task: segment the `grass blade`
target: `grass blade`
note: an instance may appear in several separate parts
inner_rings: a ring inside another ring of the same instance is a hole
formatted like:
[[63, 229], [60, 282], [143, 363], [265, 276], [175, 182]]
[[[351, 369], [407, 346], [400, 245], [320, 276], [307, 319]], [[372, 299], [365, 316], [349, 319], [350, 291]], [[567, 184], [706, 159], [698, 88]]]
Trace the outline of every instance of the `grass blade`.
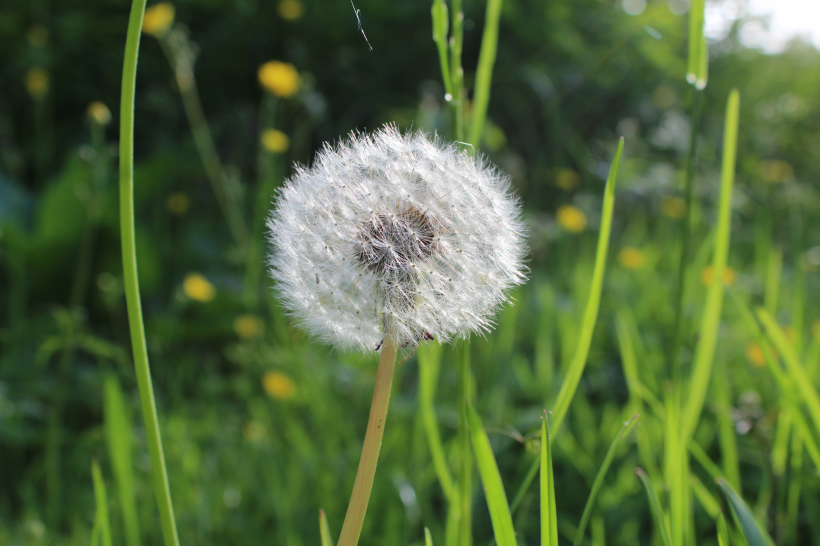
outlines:
[[447, 50], [448, 18], [448, 12], [447, 7], [443, 0], [434, 0], [431, 10], [433, 27], [433, 39], [436, 44], [438, 52], [443, 81], [445, 88], [445, 92], [452, 97], [453, 92]]
[[473, 145], [474, 149], [478, 150], [483, 132], [489, 100], [493, 68], [496, 58], [498, 39], [498, 32], [502, 0], [488, 0], [486, 11], [485, 23], [476, 75], [475, 86], [469, 142]]
[[95, 499], [96, 507], [95, 526], [99, 531], [100, 542], [102, 546], [112, 546], [112, 542], [110, 522], [105, 484], [99, 466], [96, 461], [92, 461], [92, 475]]
[[618, 172], [625, 139], [621, 138], [608, 175], [604, 196], [601, 222], [591, 285], [588, 299], [582, 322], [578, 345], [553, 409], [553, 434], [557, 433], [568, 410], [584, 371], [599, 308], [608, 249], [613, 213]]
[[558, 530], [557, 517], [551, 447], [546, 410], [542, 421], [541, 440], [540, 465], [540, 478], [541, 542], [541, 546], [558, 546]]
[[468, 405], [467, 410], [470, 434], [481, 481], [484, 489], [497, 546], [516, 546], [516, 541], [510, 511], [500, 474], [486, 433], [480, 419], [473, 408]]
[[329, 528], [327, 521], [326, 515], [323, 509], [319, 509], [320, 538], [321, 536], [321, 546], [334, 546], [334, 544]]
[[736, 521], [750, 546], [769, 546], [773, 545], [773, 541], [758, 523], [749, 507], [725, 479], [720, 478], [715, 481], [721, 489], [727, 502], [731, 508]]
[[688, 44], [687, 82], [695, 85], [699, 78], [703, 57], [701, 50], [704, 44], [703, 35], [703, 31], [705, 11], [705, 0], [693, 0], [690, 6], [689, 31]]
[[582, 515], [581, 521], [575, 535], [574, 546], [580, 546], [583, 539], [586, 527], [592, 514], [592, 509], [598, 494], [603, 484], [604, 479], [610, 465], [618, 449], [631, 432], [637, 428], [639, 415], [635, 415], [628, 421], [624, 425], [612, 443], [606, 455], [594, 482]]
[[437, 343], [426, 343], [418, 349], [417, 354], [419, 369], [419, 401], [421, 416], [431, 457], [435, 472], [446, 498], [451, 503], [456, 502], [456, 488], [449, 468], [447, 464], [441, 440], [433, 401], [438, 377], [441, 352], [441, 346]]
[[719, 211], [712, 266], [714, 282], [709, 286], [700, 329], [700, 337], [695, 351], [693, 368], [686, 405], [682, 417], [682, 436], [684, 446], [689, 442], [700, 417], [711, 374], [718, 333], [724, 290], [722, 279], [728, 256], [731, 228], [731, 200], [734, 178], [739, 118], [739, 92], [735, 89], [729, 95], [725, 118]]
[[105, 379], [104, 392], [104, 415], [105, 431], [108, 451], [117, 487], [124, 524], [127, 546], [139, 546], [141, 540], [137, 513], [133, 470], [132, 449], [132, 441], [133, 435], [131, 421], [124, 403], [122, 393], [115, 376], [110, 376]]
[[472, 546], [472, 510], [473, 458], [470, 443], [471, 443], [469, 410], [472, 388], [472, 375], [470, 365], [470, 343], [464, 343], [458, 357], [458, 376], [457, 383], [459, 407], [457, 442], [457, 452], [459, 464], [459, 469], [457, 489], [457, 501], [454, 516], [458, 523], [458, 546]]
[[[430, 531], [427, 527], [424, 528], [425, 538], [425, 546], [433, 546], [433, 543]], [[324, 544], [321, 546], [325, 546]]]
[[672, 546], [670, 537], [664, 514], [652, 484], [644, 470], [636, 467], [635, 472], [642, 482], [645, 488], [657, 529], [661, 536], [662, 542], [664, 546]]
[[722, 511], [719, 511], [717, 519], [717, 526], [718, 546], [731, 546], [728, 528]]

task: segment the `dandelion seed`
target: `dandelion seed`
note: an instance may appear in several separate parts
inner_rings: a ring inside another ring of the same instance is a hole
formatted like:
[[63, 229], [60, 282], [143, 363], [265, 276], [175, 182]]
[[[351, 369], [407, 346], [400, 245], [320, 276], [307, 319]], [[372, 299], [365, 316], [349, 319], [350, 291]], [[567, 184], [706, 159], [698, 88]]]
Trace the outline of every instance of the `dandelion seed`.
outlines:
[[[480, 158], [474, 158], [454, 146], [418, 133], [401, 134], [395, 127], [388, 126], [372, 134], [354, 134], [336, 146], [326, 146], [316, 157], [312, 168], [300, 167], [279, 193], [278, 202], [267, 225], [272, 239], [271, 273], [286, 307], [309, 333], [340, 348], [375, 349], [391, 334], [399, 346], [434, 338], [444, 341], [491, 329], [493, 313], [507, 300], [507, 290], [525, 281], [524, 232], [519, 202], [510, 189], [509, 178]], [[316, 283], [314, 270], [320, 274], [323, 282]]]

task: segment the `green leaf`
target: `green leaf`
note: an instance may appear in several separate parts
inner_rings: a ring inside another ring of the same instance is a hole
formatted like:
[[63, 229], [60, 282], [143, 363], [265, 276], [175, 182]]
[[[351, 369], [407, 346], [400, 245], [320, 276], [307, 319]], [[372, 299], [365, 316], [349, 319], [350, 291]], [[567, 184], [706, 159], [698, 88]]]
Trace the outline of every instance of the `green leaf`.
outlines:
[[[428, 528], [426, 527], [424, 528], [425, 538], [425, 546], [433, 546], [433, 543], [431, 534]], [[324, 544], [321, 546], [325, 546]]]
[[448, 16], [448, 10], [446, 4], [441, 0], [434, 0], [431, 10], [432, 15], [433, 39], [437, 47], [442, 75], [446, 93], [452, 97], [453, 91], [447, 52]]
[[502, 0], [488, 0], [486, 11], [484, 28], [476, 75], [469, 141], [477, 151], [481, 143], [489, 100], [491, 79], [497, 51], [498, 39], [498, 33]]
[[750, 546], [769, 546], [773, 545], [773, 541], [766, 532], [758, 523], [749, 507], [725, 479], [719, 478], [715, 481], [721, 489], [727, 502], [731, 508], [735, 519]]
[[467, 409], [470, 434], [474, 453], [487, 502], [497, 546], [516, 546], [516, 541], [510, 511], [498, 468], [489, 440], [480, 419], [473, 408], [468, 405]]
[[583, 539], [585, 530], [591, 516], [594, 503], [603, 484], [604, 478], [618, 449], [623, 442], [638, 425], [638, 421], [639, 415], [635, 415], [628, 421], [624, 425], [612, 443], [599, 470], [593, 485], [582, 515], [581, 521], [575, 535], [574, 546], [580, 546]]
[[111, 532], [106, 490], [104, 481], [99, 466], [96, 461], [92, 461], [92, 475], [95, 499], [96, 507], [95, 526], [99, 531], [101, 546], [112, 546]]
[[692, 0], [690, 7], [689, 29], [688, 44], [688, 54], [687, 73], [686, 78], [688, 83], [696, 84], [702, 71], [703, 53], [701, 49], [704, 45], [703, 31], [705, 11], [705, 0]]
[[728, 528], [722, 511], [718, 511], [717, 524], [718, 546], [731, 546]]
[[541, 517], [541, 546], [558, 546], [558, 532], [557, 517], [551, 447], [546, 410], [542, 421], [540, 463], [540, 481], [541, 491], [540, 495]]
[[441, 345], [435, 341], [419, 347], [417, 354], [419, 369], [419, 408], [423, 425], [435, 472], [446, 498], [451, 503], [456, 502], [456, 487], [446, 460], [438, 426], [438, 423], [433, 403], [439, 372], [441, 353]]
[[571, 362], [554, 407], [553, 434], [557, 434], [580, 382], [585, 366], [599, 309], [613, 215], [617, 177], [624, 145], [623, 136], [619, 142], [607, 179], [604, 197], [600, 228], [592, 279], [586, 307], [581, 325], [581, 330], [575, 354]]
[[319, 509], [320, 538], [321, 536], [321, 546], [335, 546], [332, 538], [330, 532], [325, 513], [323, 509]]
[[662, 540], [664, 546], [672, 546], [671, 540], [663, 511], [661, 507], [654, 489], [646, 473], [640, 468], [636, 468], [635, 472], [642, 482], [646, 490], [647, 496], [650, 503], [650, 508], [655, 520], [656, 526]]

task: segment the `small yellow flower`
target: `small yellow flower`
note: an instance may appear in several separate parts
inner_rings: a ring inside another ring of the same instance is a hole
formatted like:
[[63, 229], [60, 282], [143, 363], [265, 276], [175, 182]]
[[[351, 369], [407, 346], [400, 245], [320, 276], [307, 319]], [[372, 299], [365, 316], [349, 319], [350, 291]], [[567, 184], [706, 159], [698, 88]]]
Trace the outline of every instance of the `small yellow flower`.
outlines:
[[260, 336], [264, 331], [264, 322], [257, 316], [249, 314], [244, 314], [237, 317], [234, 321], [233, 327], [238, 336], [244, 339], [252, 339]]
[[761, 171], [764, 181], [772, 183], [780, 183], [785, 182], [793, 178], [794, 174], [793, 170], [790, 164], [781, 160], [766, 160], [761, 165]]
[[207, 303], [213, 300], [216, 294], [216, 289], [205, 277], [198, 273], [189, 273], [185, 278], [183, 284], [183, 290], [188, 297], [193, 300]]
[[284, 373], [276, 371], [267, 371], [263, 376], [262, 381], [265, 392], [272, 398], [280, 400], [290, 400], [295, 396], [296, 390], [296, 385], [290, 376]]
[[759, 367], [763, 367], [766, 363], [765, 355], [762, 349], [759, 344], [753, 341], [747, 344], [745, 352], [748, 361], [755, 366]]
[[566, 230], [573, 233], [579, 233], [584, 230], [587, 224], [587, 219], [585, 214], [578, 208], [571, 205], [565, 205], [560, 207], [557, 213], [557, 222]]
[[147, 34], [151, 35], [158, 38], [164, 36], [173, 24], [175, 16], [175, 9], [172, 4], [165, 2], [161, 2], [146, 9], [144, 14], [142, 30]]
[[243, 437], [248, 441], [252, 443], [257, 443], [265, 436], [265, 429], [263, 425], [256, 421], [250, 420], [243, 425], [242, 430]]
[[47, 72], [40, 68], [32, 68], [26, 73], [25, 80], [25, 85], [28, 92], [35, 100], [40, 100], [47, 94], [49, 87], [49, 77]]
[[181, 215], [189, 211], [190, 203], [188, 196], [182, 192], [174, 192], [168, 196], [166, 204], [169, 211], [174, 214]]
[[289, 147], [290, 142], [288, 136], [281, 131], [274, 129], [266, 129], [261, 136], [261, 141], [264, 148], [271, 153], [281, 153], [286, 151]]
[[625, 247], [620, 250], [618, 257], [619, 262], [625, 269], [636, 270], [641, 269], [645, 263], [644, 255], [642, 251], [633, 247]]
[[90, 104], [87, 110], [87, 113], [90, 119], [99, 125], [104, 126], [109, 124], [112, 118], [111, 113], [107, 106], [103, 102], [95, 101]]
[[284, 19], [290, 21], [299, 19], [302, 15], [304, 11], [304, 8], [302, 4], [299, 0], [282, 0], [278, 5], [278, 14]]
[[686, 216], [687, 210], [686, 201], [679, 197], [665, 197], [661, 203], [661, 209], [664, 216], [676, 220], [682, 219]]
[[[700, 280], [706, 286], [710, 286], [714, 279], [713, 265], [708, 265], [702, 270]], [[726, 286], [731, 286], [734, 284], [736, 276], [735, 272], [730, 266], [725, 266], [722, 277], [723, 283]]]
[[300, 77], [295, 67], [289, 63], [284, 63], [277, 61], [270, 61], [260, 66], [258, 73], [258, 78], [262, 86], [269, 92], [280, 97], [288, 98], [296, 94], [300, 86]]
[[558, 187], [564, 190], [571, 190], [576, 188], [579, 184], [580, 180], [580, 176], [575, 170], [568, 168], [562, 168], [557, 171], [555, 182]]

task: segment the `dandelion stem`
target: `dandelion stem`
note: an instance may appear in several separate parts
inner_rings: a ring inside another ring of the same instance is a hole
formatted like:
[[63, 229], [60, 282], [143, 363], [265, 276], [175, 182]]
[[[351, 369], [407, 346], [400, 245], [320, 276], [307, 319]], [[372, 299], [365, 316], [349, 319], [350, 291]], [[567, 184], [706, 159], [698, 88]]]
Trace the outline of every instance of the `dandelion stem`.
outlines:
[[151, 381], [139, 291], [135, 245], [135, 233], [133, 171], [134, 102], [137, 60], [142, 22], [146, 0], [133, 0], [128, 27], [123, 69], [120, 121], [120, 215], [124, 286], [135, 367], [152, 466], [155, 491], [159, 507], [162, 530], [166, 546], [179, 546], [178, 540], [157, 415]]
[[350, 501], [337, 546], [354, 546], [358, 543], [373, 483], [387, 415], [397, 352], [397, 341], [388, 335], [382, 346], [370, 414], [358, 469]]

